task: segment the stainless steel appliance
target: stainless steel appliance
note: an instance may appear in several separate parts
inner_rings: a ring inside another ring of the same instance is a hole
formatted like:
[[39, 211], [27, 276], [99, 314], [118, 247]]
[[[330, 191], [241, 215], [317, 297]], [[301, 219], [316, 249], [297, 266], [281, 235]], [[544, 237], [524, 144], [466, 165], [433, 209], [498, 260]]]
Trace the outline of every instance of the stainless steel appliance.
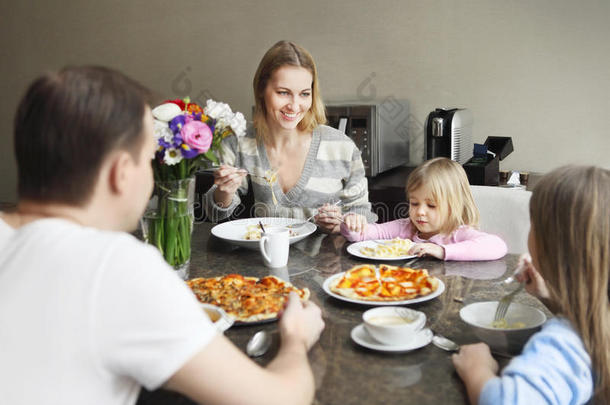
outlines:
[[353, 139], [356, 145], [361, 150], [366, 175], [372, 177], [395, 167], [408, 163], [409, 159], [408, 103], [404, 100], [388, 99], [383, 102], [375, 103], [331, 103], [326, 105], [326, 109], [329, 125], [340, 130]]
[[466, 163], [473, 155], [473, 143], [472, 138], [473, 116], [469, 109], [443, 109], [437, 108], [428, 115], [425, 125], [426, 149], [426, 159], [438, 157], [447, 157], [462, 164]]

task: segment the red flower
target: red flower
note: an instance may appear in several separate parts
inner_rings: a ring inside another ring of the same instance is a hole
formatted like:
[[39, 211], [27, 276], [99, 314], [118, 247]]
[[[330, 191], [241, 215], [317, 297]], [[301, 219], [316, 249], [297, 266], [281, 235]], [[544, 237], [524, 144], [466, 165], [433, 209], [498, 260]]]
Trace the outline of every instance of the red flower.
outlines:
[[165, 100], [164, 103], [173, 103], [179, 106], [182, 111], [185, 111], [185, 104], [183, 100], [179, 99], [174, 99], [176, 100]]

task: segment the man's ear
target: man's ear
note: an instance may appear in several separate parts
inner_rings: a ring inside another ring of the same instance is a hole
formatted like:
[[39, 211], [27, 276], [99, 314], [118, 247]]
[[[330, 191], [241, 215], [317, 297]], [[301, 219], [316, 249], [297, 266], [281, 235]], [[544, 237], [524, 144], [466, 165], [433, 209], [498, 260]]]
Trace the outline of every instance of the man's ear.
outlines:
[[110, 163], [108, 178], [109, 182], [109, 191], [115, 194], [124, 194], [129, 186], [129, 178], [131, 174], [131, 170], [133, 169], [133, 159], [127, 151], [120, 151], [114, 155]]

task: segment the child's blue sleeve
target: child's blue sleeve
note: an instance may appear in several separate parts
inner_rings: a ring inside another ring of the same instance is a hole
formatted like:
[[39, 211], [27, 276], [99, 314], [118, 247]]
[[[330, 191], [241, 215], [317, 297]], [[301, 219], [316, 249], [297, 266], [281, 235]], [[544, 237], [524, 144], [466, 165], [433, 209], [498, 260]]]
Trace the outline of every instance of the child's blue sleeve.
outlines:
[[591, 366], [591, 360], [579, 336], [571, 327], [567, 320], [555, 318], [548, 321], [540, 332], [536, 334], [529, 340], [520, 356], [514, 358], [502, 372], [501, 376], [488, 381], [481, 392], [479, 399], [479, 405], [494, 404], [584, 404], [592, 397], [594, 388]]

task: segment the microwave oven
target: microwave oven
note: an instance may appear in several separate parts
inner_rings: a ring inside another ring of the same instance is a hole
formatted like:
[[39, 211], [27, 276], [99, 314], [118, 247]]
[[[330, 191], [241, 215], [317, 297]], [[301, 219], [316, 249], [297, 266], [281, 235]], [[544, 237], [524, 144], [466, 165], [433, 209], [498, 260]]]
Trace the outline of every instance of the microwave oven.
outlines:
[[326, 112], [329, 125], [343, 132], [353, 140], [361, 152], [366, 176], [373, 177], [392, 168], [409, 163], [409, 134], [408, 127], [409, 113], [407, 101], [388, 98], [384, 102], [374, 103], [330, 103], [326, 105]]

